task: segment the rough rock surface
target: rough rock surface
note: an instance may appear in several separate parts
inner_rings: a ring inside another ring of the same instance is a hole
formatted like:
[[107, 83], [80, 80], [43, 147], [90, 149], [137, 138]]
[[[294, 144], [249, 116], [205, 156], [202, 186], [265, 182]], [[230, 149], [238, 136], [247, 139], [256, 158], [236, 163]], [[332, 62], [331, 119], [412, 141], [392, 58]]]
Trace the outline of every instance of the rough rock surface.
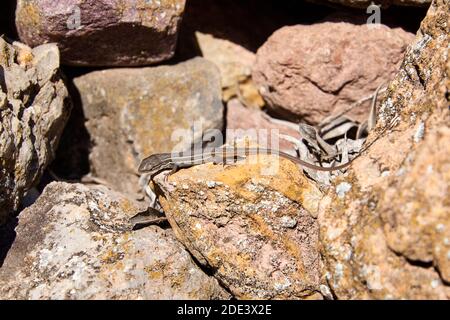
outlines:
[[215, 271], [214, 276], [224, 284], [234, 296], [240, 299], [274, 299], [281, 298], [292, 299], [321, 298], [321, 264], [318, 243], [318, 232], [316, 220], [317, 206], [321, 193], [315, 185], [305, 177], [293, 163], [274, 156], [249, 157], [249, 162], [225, 167], [221, 165], [206, 164], [180, 171], [169, 177], [168, 182], [164, 181], [164, 174], [157, 177], [157, 182], [164, 192], [160, 200], [172, 227], [177, 237], [201, 264], [208, 266]]
[[90, 155], [91, 173], [113, 185], [117, 190], [132, 194], [139, 193], [137, 170], [140, 161], [148, 155], [159, 152], [171, 152], [173, 148], [185, 149], [191, 145], [192, 132], [195, 140], [201, 139], [201, 130], [214, 129], [223, 130], [223, 106], [221, 100], [220, 73], [215, 65], [201, 58], [197, 58], [178, 65], [136, 69], [113, 69], [89, 73], [74, 80], [76, 86], [80, 93], [85, 116], [88, 121], [86, 125], [94, 145]]
[[336, 182], [336, 191], [345, 184], [351, 186], [340, 200], [332, 193], [323, 199], [319, 216], [322, 252], [328, 271], [328, 282], [334, 295], [341, 299], [367, 298], [450, 299], [450, 204], [448, 200], [450, 182], [449, 147], [450, 132], [448, 125], [450, 119], [448, 90], [450, 86], [449, 39], [450, 16], [448, 0], [437, 0], [432, 4], [413, 44], [409, 47], [399, 72], [389, 85], [389, 89], [380, 111], [378, 129], [368, 139], [374, 139], [382, 127], [390, 123], [396, 117], [400, 117], [396, 127], [374, 143], [367, 154], [356, 161], [349, 175]]
[[16, 41], [11, 45], [0, 37], [0, 185], [0, 224], [19, 207], [20, 201], [25, 194], [40, 178], [45, 167], [52, 161], [59, 138], [70, 112], [71, 105], [66, 87], [59, 75], [59, 55], [58, 48], [52, 44], [43, 45], [32, 49]]
[[119, 194], [100, 186], [90, 187], [79, 184], [53, 183], [48, 185], [36, 203], [22, 212], [16, 230], [17, 236], [0, 271], [0, 299], [203, 299], [226, 298], [230, 296], [218, 285], [217, 280], [204, 274], [192, 260], [190, 255], [175, 238], [171, 230], [164, 230], [154, 226], [136, 231], [130, 231], [128, 219], [142, 209], [138, 205]]
[[245, 104], [256, 107], [260, 107], [264, 106], [264, 102], [252, 80], [251, 76], [252, 68], [257, 57], [254, 53], [242, 46], [225, 39], [216, 38], [213, 35], [196, 32], [196, 37], [203, 57], [212, 62], [218, 67], [221, 73], [221, 82], [223, 90], [223, 100], [228, 101], [234, 97], [238, 97], [244, 100]]
[[[366, 8], [375, 2], [374, 1], [370, 0], [307, 0], [314, 3], [327, 4], [338, 4], [350, 7], [361, 8]], [[380, 5], [384, 8], [386, 8], [392, 5], [401, 6], [426, 6], [430, 4], [432, 0], [379, 0], [374, 3]]]
[[[368, 96], [382, 83], [386, 83], [393, 78], [403, 57], [406, 46], [413, 40], [413, 35], [399, 28], [391, 29], [383, 25], [376, 26], [356, 25], [344, 22], [325, 22], [312, 25], [299, 25], [285, 27], [275, 32], [258, 51], [253, 73], [253, 78], [270, 109], [279, 114], [301, 119], [314, 124], [320, 122], [324, 117], [340, 111], [350, 104]], [[365, 120], [367, 116], [368, 103], [367, 107], [355, 108], [349, 115], [359, 120]]]
[[18, 0], [16, 14], [16, 24], [20, 39], [31, 46], [49, 42], [57, 43], [60, 49], [63, 63], [74, 65], [93, 66], [135, 66], [146, 65], [166, 60], [173, 56], [177, 38], [178, 29], [185, 6], [185, 0], [163, 0], [157, 1], [89, 0], [85, 1], [73, 0], [54, 1], [50, 0]]
[[295, 149], [294, 144], [282, 138], [282, 135], [288, 135], [298, 139], [300, 138], [299, 131], [284, 125], [274, 124], [264, 117], [264, 112], [258, 109], [248, 108], [244, 107], [240, 101], [236, 99], [231, 99], [227, 105], [227, 133], [226, 135], [228, 144], [233, 144], [234, 141], [238, 139], [250, 138], [257, 139], [261, 137], [267, 137], [267, 147], [272, 147], [291, 154]]

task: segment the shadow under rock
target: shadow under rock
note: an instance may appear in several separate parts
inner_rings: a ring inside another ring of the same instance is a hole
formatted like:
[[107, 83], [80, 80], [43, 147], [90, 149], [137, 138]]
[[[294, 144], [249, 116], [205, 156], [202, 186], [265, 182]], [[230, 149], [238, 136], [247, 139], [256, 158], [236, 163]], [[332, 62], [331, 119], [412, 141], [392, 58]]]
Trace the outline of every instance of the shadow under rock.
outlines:
[[16, 0], [1, 0], [1, 4], [0, 25], [0, 35], [4, 34], [10, 39], [17, 40], [18, 36], [15, 24], [15, 16]]
[[[300, 24], [305, 25], [327, 21], [343, 21], [358, 24], [366, 23], [371, 14], [367, 13], [365, 8], [359, 9], [335, 5], [323, 5], [294, 0], [286, 0], [282, 1], [272, 0], [263, 1], [257, 0], [191, 0], [187, 2], [180, 30], [175, 57], [166, 63], [173, 64], [202, 55], [194, 32], [210, 34], [218, 38], [225, 39], [242, 46], [250, 51], [255, 52], [260, 48], [275, 31], [285, 26]], [[427, 11], [428, 7], [400, 7], [392, 6], [381, 10], [381, 23], [392, 28], [400, 27], [409, 32], [416, 33]]]
[[14, 242], [16, 235], [15, 228], [17, 227], [18, 223], [18, 219], [17, 217], [13, 217], [8, 220], [6, 224], [0, 226], [0, 267], [2, 267], [6, 258], [7, 255]]
[[[56, 152], [55, 158], [49, 168], [57, 177], [66, 180], [79, 180], [90, 171], [89, 159], [89, 155], [91, 144], [90, 136], [85, 125], [85, 118], [82, 106], [80, 94], [74, 85], [72, 80], [68, 80], [67, 83], [69, 91], [73, 104], [72, 112], [64, 129]], [[45, 174], [38, 188], [42, 190], [45, 185], [55, 179]], [[67, 73], [63, 70], [68, 78], [73, 79], [74, 74], [71, 72]], [[81, 70], [76, 70], [81, 74], [85, 73], [86, 69], [82, 68]]]
[[[401, 28], [412, 33], [416, 33], [420, 26], [421, 21], [425, 18], [428, 8], [426, 7], [402, 7], [393, 6], [380, 10], [380, 23], [391, 28]], [[338, 22], [346, 22], [359, 25], [366, 24], [368, 19], [373, 13], [367, 14], [366, 9], [346, 8], [340, 7], [338, 10], [326, 17], [323, 21]]]
[[170, 63], [175, 63], [202, 55], [195, 36], [196, 31], [212, 35], [218, 38], [225, 39], [242, 46], [252, 52], [256, 52], [273, 32], [286, 25], [300, 24], [310, 24], [325, 18], [329, 13], [335, 12], [333, 8], [313, 4], [296, 0], [267, 0], [263, 1], [257, 0], [191, 0], [187, 2], [180, 30], [176, 54]]

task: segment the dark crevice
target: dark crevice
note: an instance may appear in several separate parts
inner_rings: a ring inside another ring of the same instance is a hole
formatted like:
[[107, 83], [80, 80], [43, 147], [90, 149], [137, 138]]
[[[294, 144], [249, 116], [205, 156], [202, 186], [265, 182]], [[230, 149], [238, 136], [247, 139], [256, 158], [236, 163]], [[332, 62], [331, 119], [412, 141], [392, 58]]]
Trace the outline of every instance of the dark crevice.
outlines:
[[404, 259], [409, 265], [420, 268], [425, 269], [429, 269], [429, 270], [433, 269], [439, 276], [440, 280], [446, 285], [450, 285], [450, 283], [444, 280], [442, 275], [440, 271], [434, 263], [434, 261], [429, 261], [415, 260], [408, 257], [403, 254], [403, 253], [396, 251], [389, 247], [389, 250], [393, 253], [399, 258]]
[[75, 87], [72, 82], [67, 82], [73, 105], [70, 116], [63, 131], [56, 151], [55, 158], [49, 167], [58, 177], [67, 180], [81, 180], [82, 177], [90, 172], [89, 155], [92, 145], [90, 135], [85, 125], [86, 121], [79, 92]]
[[8, 220], [3, 226], [0, 226], [0, 268], [2, 267], [9, 251], [13, 244], [16, 237], [15, 227], [16, 228], [18, 224], [18, 219], [17, 217], [13, 217]]
[[3, 66], [1, 64], [0, 66], [0, 87], [2, 91], [6, 94], [7, 94], [6, 82], [5, 77], [5, 71]]
[[185, 247], [186, 253], [187, 251], [193, 262], [196, 264], [199, 269], [203, 271], [206, 275], [215, 279], [216, 279], [222, 289], [229, 293], [231, 297], [231, 299], [235, 299], [234, 295], [233, 294], [225, 284], [218, 278], [214, 275], [217, 273], [217, 269], [214, 268], [210, 266], [205, 266], [201, 264], [189, 250]]
[[418, 64], [414, 62], [412, 64], [416, 72], [418, 80], [424, 91], [425, 89], [426, 91], [426, 85], [425, 81], [421, 76], [421, 74]]
[[434, 268], [434, 266], [433, 261], [428, 261], [430, 262], [418, 260], [413, 260], [400, 254], [410, 265], [426, 269]]

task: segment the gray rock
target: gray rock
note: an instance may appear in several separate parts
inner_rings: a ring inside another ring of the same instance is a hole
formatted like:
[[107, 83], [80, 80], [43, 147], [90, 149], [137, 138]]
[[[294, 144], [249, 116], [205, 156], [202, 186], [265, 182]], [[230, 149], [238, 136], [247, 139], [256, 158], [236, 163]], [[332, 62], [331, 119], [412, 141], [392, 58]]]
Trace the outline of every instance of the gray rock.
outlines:
[[85, 1], [65, 0], [56, 1], [48, 0], [18, 0], [16, 14], [16, 24], [19, 35], [22, 41], [32, 46], [50, 42], [56, 42], [61, 51], [62, 60], [65, 64], [89, 66], [135, 66], [146, 65], [166, 60], [173, 56], [177, 38], [178, 29], [185, 6], [185, 0], [135, 1], [111, 0], [89, 0]]
[[121, 195], [102, 186], [89, 186], [78, 184], [50, 183], [34, 205], [21, 212], [16, 230], [17, 236], [0, 270], [0, 299], [201, 299], [228, 298], [229, 296], [218, 284], [217, 280], [204, 274], [196, 265], [189, 254], [175, 238], [172, 231], [154, 226], [136, 231], [131, 231], [128, 219], [143, 209], [139, 205]]
[[26, 192], [39, 180], [45, 167], [52, 161], [58, 141], [70, 112], [71, 105], [67, 90], [59, 75], [59, 53], [57, 47], [53, 44], [48, 44], [32, 49], [20, 43], [9, 44], [0, 37], [0, 154], [0, 225], [13, 211], [17, 210], [21, 200]]
[[[180, 140], [191, 137], [191, 129], [198, 123], [204, 130], [213, 129], [223, 130], [223, 106], [221, 100], [220, 74], [216, 66], [201, 57], [177, 65], [135, 69], [113, 69], [90, 73], [74, 80], [76, 86], [79, 90], [85, 116], [88, 120], [86, 125], [91, 137], [93, 147], [90, 156], [92, 174], [108, 182], [118, 190], [130, 194], [138, 194], [140, 189], [138, 182], [137, 168], [141, 159], [155, 152], [171, 152], [173, 148], [186, 149], [191, 145], [192, 139]], [[201, 130], [195, 130], [195, 139], [201, 138]], [[178, 133], [178, 137], [172, 137], [173, 133]]]

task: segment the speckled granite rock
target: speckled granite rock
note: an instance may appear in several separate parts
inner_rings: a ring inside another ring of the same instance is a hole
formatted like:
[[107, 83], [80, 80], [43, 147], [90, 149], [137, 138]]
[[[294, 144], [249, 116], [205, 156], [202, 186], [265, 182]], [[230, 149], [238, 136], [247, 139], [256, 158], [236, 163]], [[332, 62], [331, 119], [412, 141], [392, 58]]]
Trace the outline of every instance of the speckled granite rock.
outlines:
[[134, 0], [130, 1], [116, 0], [62, 0], [58, 1], [48, 0], [18, 0], [16, 14], [16, 24], [21, 40], [32, 46], [48, 42], [56, 42], [61, 51], [62, 61], [66, 64], [88, 66], [137, 66], [146, 65], [166, 60], [173, 56], [177, 38], [178, 29], [185, 6], [185, 0], [171, 0], [149, 1]]
[[142, 210], [137, 204], [104, 187], [89, 187], [79, 184], [53, 183], [48, 185], [36, 203], [21, 213], [16, 231], [16, 238], [0, 270], [0, 299], [203, 299], [226, 298], [230, 296], [220, 287], [215, 279], [208, 276], [195, 265], [187, 251], [178, 243], [170, 230], [164, 230], [154, 226], [136, 231], [130, 231], [129, 218]]
[[322, 200], [319, 218], [323, 254], [328, 272], [328, 282], [334, 295], [341, 299], [369, 298], [386, 299], [392, 298], [421, 299], [450, 299], [450, 275], [450, 204], [448, 200], [450, 182], [449, 147], [449, 101], [448, 90], [450, 86], [449, 39], [450, 17], [448, 0], [435, 0], [431, 6], [414, 42], [408, 49], [400, 70], [389, 86], [387, 97], [383, 102], [380, 111], [378, 129], [368, 138], [373, 140], [383, 127], [399, 116], [399, 121], [394, 130], [390, 131], [372, 145], [367, 154], [356, 161], [350, 174], [335, 182], [336, 190], [345, 185], [350, 186], [340, 199], [333, 191]]
[[0, 184], [0, 224], [19, 207], [20, 202], [24, 195], [34, 184], [38, 182], [45, 168], [53, 159], [57, 144], [69, 114], [71, 105], [66, 87], [59, 75], [59, 53], [57, 47], [52, 44], [43, 45], [32, 49], [18, 42], [9, 45], [4, 39], [0, 37]]
[[274, 156], [249, 157], [249, 163], [227, 166], [207, 164], [180, 171], [169, 177], [168, 183], [161, 174], [157, 182], [164, 192], [160, 200], [172, 227], [177, 237], [201, 264], [211, 267], [215, 272], [214, 276], [220, 280], [237, 299], [296, 299], [321, 298], [321, 260], [319, 255], [317, 222], [315, 218], [321, 193], [314, 184], [305, 177], [293, 163], [283, 159], [278, 162]]
[[[294, 119], [299, 118], [316, 125], [325, 117], [343, 110], [352, 103], [371, 95], [379, 85], [390, 81], [397, 71], [407, 45], [414, 39], [413, 35], [399, 28], [392, 29], [383, 25], [375, 27], [366, 25], [356, 25], [345, 22], [326, 22], [309, 25], [298, 25], [284, 27], [274, 33], [258, 51], [253, 73], [254, 80], [270, 109], [278, 114]], [[360, 121], [366, 120], [370, 102], [366, 106], [353, 109], [348, 115]]]
[[[74, 80], [76, 86], [80, 93], [85, 116], [88, 120], [86, 125], [94, 145], [90, 157], [92, 174], [105, 180], [119, 190], [131, 194], [137, 194], [140, 189], [138, 181], [137, 168], [143, 158], [155, 152], [171, 152], [174, 147], [184, 149], [190, 146], [192, 133], [191, 129], [195, 129], [195, 141], [201, 137], [200, 125], [204, 130], [211, 129], [223, 130], [223, 106], [221, 100], [220, 73], [215, 65], [200, 57], [177, 65], [135, 69], [113, 69], [89, 73]], [[171, 137], [176, 131], [182, 136]]]

